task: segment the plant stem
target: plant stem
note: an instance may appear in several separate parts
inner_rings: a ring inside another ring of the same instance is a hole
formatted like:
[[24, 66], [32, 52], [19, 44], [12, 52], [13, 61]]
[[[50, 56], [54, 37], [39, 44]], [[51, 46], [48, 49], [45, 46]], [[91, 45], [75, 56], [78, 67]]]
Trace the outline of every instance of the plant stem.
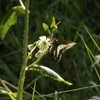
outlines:
[[22, 1], [23, 0], [19, 0], [20, 3], [23, 9], [25, 10], [25, 7]]
[[[82, 87], [74, 89], [68, 90], [57, 92], [59, 94], [70, 93], [80, 91], [88, 89], [92, 89], [98, 87], [99, 89], [100, 85], [99, 83], [98, 85], [90, 86]], [[43, 97], [49, 97], [55, 95], [55, 93], [52, 93], [48, 94], [43, 94], [45, 95], [42, 94]], [[39, 95], [39, 97], [40, 97], [40, 96]]]
[[28, 10], [29, 6], [29, 0], [26, 0], [26, 4], [25, 15], [25, 26], [24, 33], [23, 46], [23, 61], [22, 68], [20, 74], [19, 82], [18, 83], [18, 87], [17, 96], [16, 100], [23, 100], [23, 92], [24, 82], [25, 78], [26, 70], [25, 70], [27, 66], [27, 52], [28, 38], [28, 30], [29, 18], [29, 14]]
[[43, 55], [36, 60], [36, 61], [26, 67], [28, 68], [32, 66], [34, 66], [34, 64], [37, 64], [43, 57], [47, 52], [46, 50]]

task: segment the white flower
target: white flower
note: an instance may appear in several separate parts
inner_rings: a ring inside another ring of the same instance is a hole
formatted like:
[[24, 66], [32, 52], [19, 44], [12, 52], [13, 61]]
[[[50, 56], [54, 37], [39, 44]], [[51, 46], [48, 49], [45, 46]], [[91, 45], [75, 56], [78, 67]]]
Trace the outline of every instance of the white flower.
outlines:
[[37, 58], [41, 57], [44, 53], [44, 52], [48, 50], [51, 44], [51, 42], [49, 38], [46, 38], [46, 36], [41, 36], [40, 38], [39, 36], [39, 41], [37, 41], [37, 46], [39, 49], [39, 50], [35, 55], [36, 59]]
[[49, 47], [51, 43], [49, 38], [46, 38], [46, 36], [42, 36], [38, 38], [40, 39], [38, 45], [39, 50], [44, 51], [48, 50]]

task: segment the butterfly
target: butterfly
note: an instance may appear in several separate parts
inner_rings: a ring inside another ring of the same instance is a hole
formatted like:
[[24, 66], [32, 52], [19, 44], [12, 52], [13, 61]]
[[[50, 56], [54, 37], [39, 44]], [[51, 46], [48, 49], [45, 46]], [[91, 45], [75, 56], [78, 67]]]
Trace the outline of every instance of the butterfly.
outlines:
[[71, 41], [65, 41], [67, 40], [60, 41], [54, 38], [52, 42], [52, 44], [49, 49], [49, 53], [54, 55], [55, 60], [58, 62], [60, 62], [61, 58], [62, 58], [62, 54], [66, 51], [71, 48], [75, 45], [76, 45], [76, 43]]

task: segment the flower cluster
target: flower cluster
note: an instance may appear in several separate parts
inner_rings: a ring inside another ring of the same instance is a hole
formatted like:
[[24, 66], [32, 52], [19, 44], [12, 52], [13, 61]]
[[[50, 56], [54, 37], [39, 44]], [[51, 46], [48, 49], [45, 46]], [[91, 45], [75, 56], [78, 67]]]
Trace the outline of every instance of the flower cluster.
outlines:
[[39, 50], [35, 55], [36, 59], [37, 58], [41, 57], [44, 53], [45, 52], [48, 50], [51, 44], [51, 40], [48, 38], [45, 37], [47, 36], [43, 36], [39, 37], [39, 40], [37, 42], [37, 46], [39, 49]]

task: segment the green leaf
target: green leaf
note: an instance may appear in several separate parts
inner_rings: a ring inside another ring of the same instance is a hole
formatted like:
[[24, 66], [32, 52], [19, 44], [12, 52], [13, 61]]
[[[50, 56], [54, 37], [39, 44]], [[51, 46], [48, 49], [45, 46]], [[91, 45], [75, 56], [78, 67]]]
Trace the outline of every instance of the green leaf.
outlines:
[[100, 97], [96, 96], [93, 96], [89, 99], [87, 100], [100, 100]]
[[28, 70], [34, 70], [39, 72], [43, 75], [47, 77], [51, 78], [60, 82], [62, 82], [68, 85], [72, 85], [73, 84], [69, 82], [64, 80], [61, 76], [56, 73], [56, 72], [49, 68], [41, 65], [35, 65], [31, 67], [30, 66]]
[[[18, 93], [12, 93], [14, 92], [6, 91], [8, 90], [3, 87], [0, 87], [0, 94], [10, 95], [8, 96], [13, 100], [17, 100], [15, 99], [17, 94]], [[8, 88], [8, 87], [7, 86], [7, 88]]]
[[16, 100], [17, 93], [10, 93], [8, 94], [9, 96], [12, 100]]
[[5, 88], [0, 86], [0, 94], [8, 94], [8, 93]]
[[26, 13], [25, 12], [25, 10], [21, 7], [23, 6], [16, 6], [11, 9], [13, 10], [18, 14], [16, 15], [20, 15], [21, 13], [21, 15]]
[[16, 24], [17, 20], [17, 18], [20, 14], [24, 14], [24, 11], [22, 7], [21, 6], [17, 6], [15, 7], [9, 12], [8, 12], [3, 21], [1, 24], [0, 29], [0, 38], [3, 39], [4, 39], [8, 31], [12, 25]]

